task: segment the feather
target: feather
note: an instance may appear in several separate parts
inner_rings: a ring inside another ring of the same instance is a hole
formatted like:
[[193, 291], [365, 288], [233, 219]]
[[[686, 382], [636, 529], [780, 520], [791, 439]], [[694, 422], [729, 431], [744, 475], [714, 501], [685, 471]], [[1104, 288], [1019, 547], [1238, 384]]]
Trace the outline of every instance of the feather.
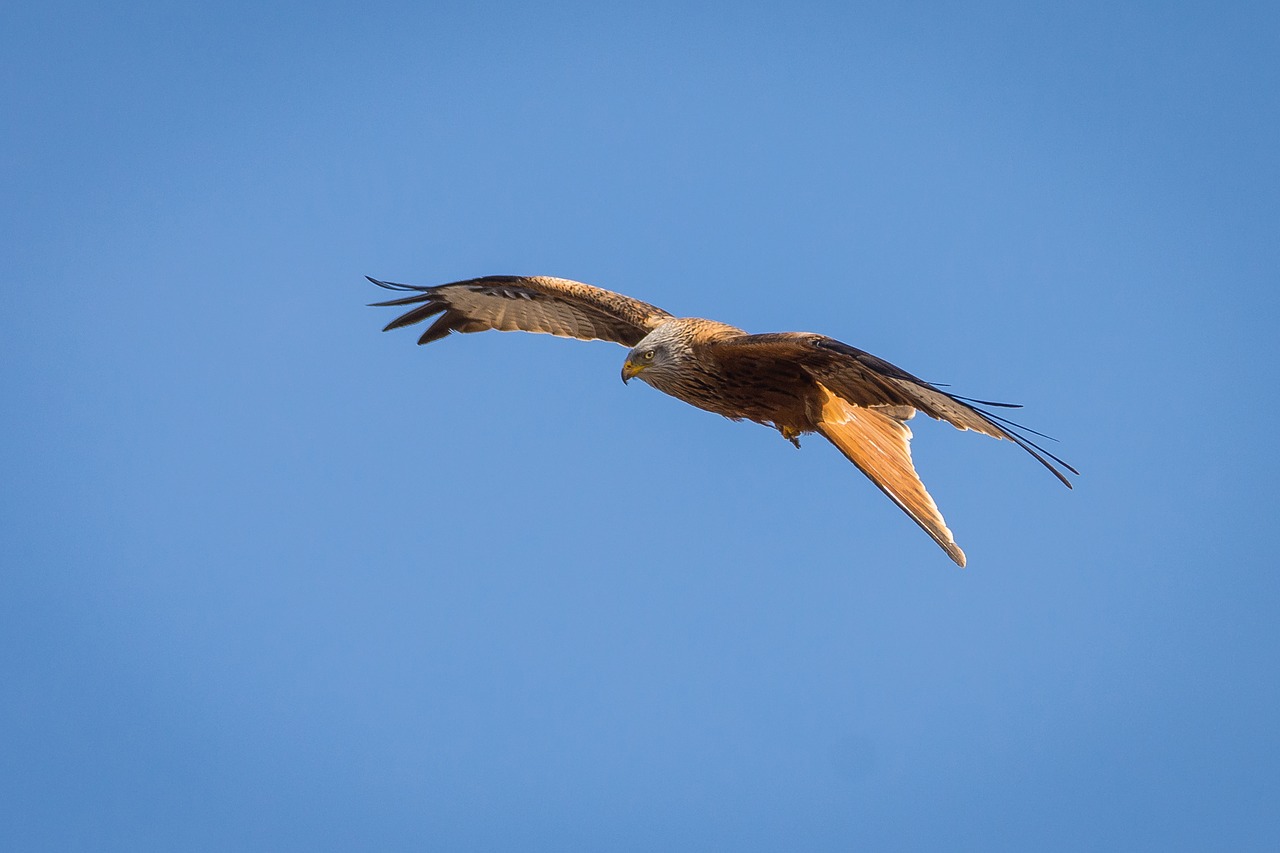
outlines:
[[823, 399], [818, 430], [914, 521], [962, 568], [966, 563], [965, 554], [957, 545], [939, 510], [915, 471], [910, 452], [911, 431], [904, 422], [874, 409], [852, 405], [819, 384]]
[[632, 346], [672, 315], [647, 303], [583, 283], [548, 277], [490, 276], [431, 287], [386, 282], [367, 277], [373, 283], [385, 289], [414, 294], [373, 304], [380, 307], [423, 304], [394, 319], [384, 331], [411, 325], [438, 314], [442, 315], [419, 340], [419, 344], [438, 340], [453, 331], [472, 332], [488, 330], [533, 332], [588, 340], [599, 339]]

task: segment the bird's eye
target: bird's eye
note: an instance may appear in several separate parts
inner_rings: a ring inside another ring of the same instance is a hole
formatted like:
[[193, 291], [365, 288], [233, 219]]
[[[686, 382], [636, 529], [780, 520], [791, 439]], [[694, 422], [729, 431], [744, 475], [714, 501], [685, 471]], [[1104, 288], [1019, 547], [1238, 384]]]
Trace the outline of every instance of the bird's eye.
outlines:
[[642, 357], [647, 361], [652, 361], [655, 355], [655, 350], [649, 350], [644, 352]]

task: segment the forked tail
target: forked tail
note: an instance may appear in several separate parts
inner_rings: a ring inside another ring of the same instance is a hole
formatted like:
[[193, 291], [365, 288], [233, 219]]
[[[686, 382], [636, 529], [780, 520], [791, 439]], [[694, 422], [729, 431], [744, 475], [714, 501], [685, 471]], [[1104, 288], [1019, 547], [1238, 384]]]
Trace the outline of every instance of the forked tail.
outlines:
[[962, 568], [966, 562], [965, 554], [957, 545], [939, 510], [916, 473], [910, 454], [911, 431], [903, 420], [877, 408], [854, 406], [820, 385], [824, 398], [819, 431], [928, 534]]

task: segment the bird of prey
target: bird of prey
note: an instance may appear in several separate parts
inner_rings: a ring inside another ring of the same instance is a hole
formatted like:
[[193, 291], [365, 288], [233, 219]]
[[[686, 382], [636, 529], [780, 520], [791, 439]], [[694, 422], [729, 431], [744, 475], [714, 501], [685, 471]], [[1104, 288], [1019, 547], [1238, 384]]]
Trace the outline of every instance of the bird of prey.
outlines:
[[454, 332], [469, 333], [490, 330], [535, 332], [580, 339], [611, 341], [630, 348], [621, 370], [623, 382], [635, 378], [696, 407], [736, 420], [749, 420], [774, 428], [799, 448], [799, 436], [817, 432], [833, 444], [962, 567], [967, 560], [915, 470], [910, 454], [908, 421], [918, 411], [954, 426], [1018, 444], [1070, 489], [1065, 471], [1079, 475], [1075, 469], [1031, 440], [1026, 433], [1043, 437], [979, 406], [1018, 408], [1011, 404], [975, 400], [954, 395], [879, 358], [824, 335], [796, 332], [749, 334], [736, 327], [708, 319], [676, 317], [653, 305], [587, 284], [553, 277], [489, 276], [435, 286], [418, 286], [368, 279], [380, 287], [409, 294], [373, 306], [414, 306], [385, 326], [385, 332], [437, 317], [417, 341], [424, 345]]

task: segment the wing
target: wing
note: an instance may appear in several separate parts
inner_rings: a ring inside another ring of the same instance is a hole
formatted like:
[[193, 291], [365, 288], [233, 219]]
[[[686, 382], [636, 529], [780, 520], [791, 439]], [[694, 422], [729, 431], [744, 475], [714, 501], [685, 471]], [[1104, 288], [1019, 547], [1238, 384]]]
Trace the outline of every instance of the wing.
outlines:
[[821, 415], [818, 425], [819, 432], [830, 441], [910, 517], [962, 568], [966, 562], [965, 554], [957, 545], [939, 510], [915, 471], [910, 452], [911, 432], [903, 418], [886, 412], [893, 410], [853, 405], [820, 383]]
[[391, 283], [368, 278], [382, 288], [414, 294], [372, 305], [376, 306], [416, 306], [387, 325], [384, 332], [440, 315], [418, 340], [419, 345], [435, 341], [454, 331], [466, 333], [488, 330], [537, 332], [586, 340], [599, 339], [632, 346], [672, 315], [647, 303], [583, 283], [547, 277], [490, 276], [431, 287]]
[[875, 356], [825, 336], [809, 333], [779, 333], [738, 337], [719, 346], [754, 349], [799, 364], [816, 381], [838, 397], [856, 406], [878, 409], [900, 420], [906, 420], [916, 409], [935, 419], [943, 420], [962, 430], [972, 430], [999, 439], [1008, 440], [1020, 446], [1068, 487], [1073, 488], [1064, 471], [1079, 475], [1077, 470], [1036, 443], [1027, 434], [1048, 437], [978, 407], [1020, 408], [1012, 404], [973, 400], [951, 394]]

